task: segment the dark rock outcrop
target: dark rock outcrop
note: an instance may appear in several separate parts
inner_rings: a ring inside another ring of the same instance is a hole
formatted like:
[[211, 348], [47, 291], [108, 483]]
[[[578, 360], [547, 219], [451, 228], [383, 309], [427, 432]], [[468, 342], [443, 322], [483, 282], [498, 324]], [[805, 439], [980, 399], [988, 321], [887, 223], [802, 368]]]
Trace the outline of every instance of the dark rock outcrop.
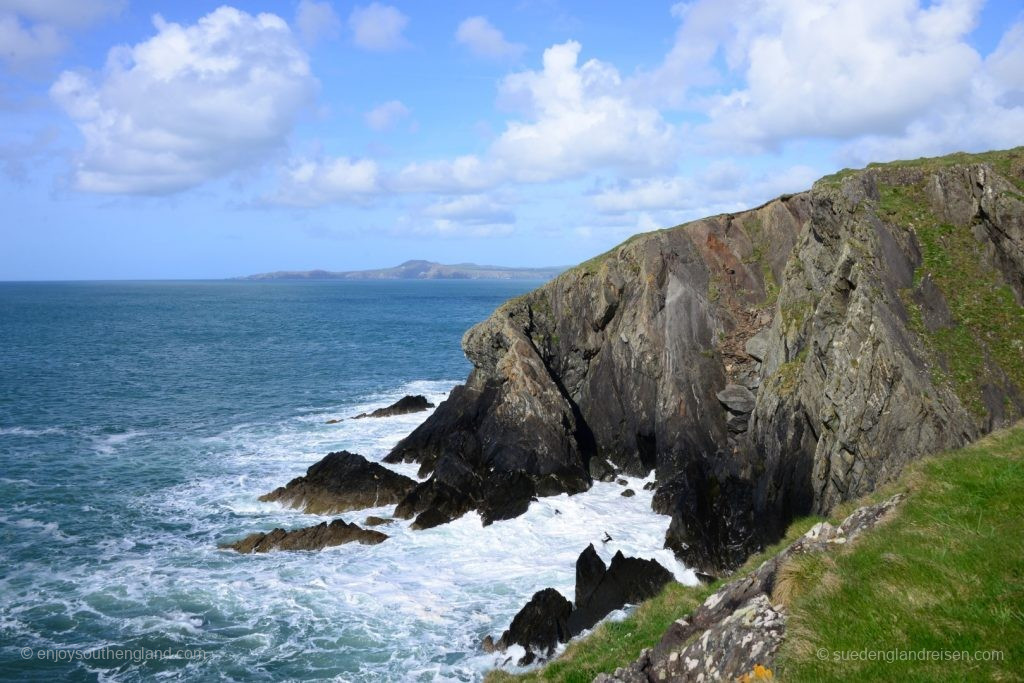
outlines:
[[345, 451], [331, 453], [307, 469], [306, 475], [294, 479], [284, 486], [262, 496], [259, 500], [267, 502], [279, 502], [312, 514], [334, 514], [342, 512], [398, 503], [416, 486], [416, 482], [379, 464], [367, 461], [363, 456]]
[[380, 418], [422, 412], [434, 407], [434, 404], [429, 402], [424, 396], [420, 395], [413, 396], [407, 395], [402, 398], [392, 405], [357, 415], [352, 419], [375, 418]]
[[388, 455], [388, 462], [417, 462], [425, 478], [398, 506], [405, 516], [419, 515], [419, 526], [446, 522], [470, 510], [480, 510], [487, 521], [521, 513], [535, 496], [582, 491], [597, 477], [657, 472], [656, 510], [673, 516], [666, 542], [692, 567], [713, 572], [738, 565], [752, 550], [778, 538], [794, 515], [826, 512], [892, 478], [913, 458], [962, 444], [1024, 415], [1024, 199], [1024, 148], [1006, 152], [884, 165], [822, 179], [809, 192], [785, 196], [750, 211], [714, 217], [636, 237], [504, 306], [464, 335], [463, 348], [474, 367], [467, 381]]
[[277, 528], [268, 533], [254, 533], [236, 542], [219, 546], [226, 549], [231, 549], [244, 554], [256, 552], [260, 553], [276, 550], [320, 550], [326, 547], [355, 542], [370, 545], [381, 543], [389, 537], [377, 531], [363, 529], [356, 525], [347, 523], [340, 519], [329, 522], [323, 522], [317, 525], [289, 531]]
[[623, 556], [620, 551], [614, 555], [610, 566], [606, 566], [591, 543], [579, 556], [576, 565], [575, 605], [571, 603], [555, 589], [549, 588], [536, 593], [530, 601], [515, 617], [510, 627], [495, 644], [492, 640], [484, 640], [485, 649], [491, 647], [504, 651], [509, 645], [520, 644], [528, 651], [520, 665], [531, 663], [538, 656], [549, 656], [555, 646], [591, 628], [610, 613], [627, 605], [641, 602], [658, 594], [664, 586], [673, 580], [672, 574], [655, 561]]
[[520, 645], [526, 650], [526, 655], [520, 660], [520, 665], [524, 666], [534, 661], [536, 652], [549, 656], [557, 645], [568, 640], [570, 636], [567, 626], [567, 622], [573, 605], [555, 589], [547, 588], [536, 593], [514, 618], [510, 626], [495, 645], [496, 649], [503, 651], [513, 644]]
[[575, 635], [592, 627], [611, 612], [628, 604], [636, 604], [657, 595], [665, 585], [673, 580], [671, 573], [655, 561], [625, 556], [620, 552], [615, 553], [607, 570], [591, 544], [577, 560], [576, 602], [568, 623], [571, 634]]

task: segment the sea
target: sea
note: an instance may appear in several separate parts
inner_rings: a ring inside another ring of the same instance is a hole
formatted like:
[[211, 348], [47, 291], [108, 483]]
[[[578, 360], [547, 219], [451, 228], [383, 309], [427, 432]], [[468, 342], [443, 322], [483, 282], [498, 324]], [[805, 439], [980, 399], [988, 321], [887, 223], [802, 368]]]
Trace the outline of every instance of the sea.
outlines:
[[[378, 528], [391, 536], [379, 546], [345, 545], [319, 551], [243, 555], [217, 547], [253, 532], [296, 528], [330, 520], [256, 499], [300, 474], [330, 451], [347, 449], [379, 462], [427, 413], [379, 419], [346, 419], [415, 393], [439, 404], [472, 368], [459, 347], [462, 334], [503, 302], [540, 284], [514, 281], [164, 281], [154, 282], [0, 283], [0, 679], [21, 681], [276, 680], [393, 681], [477, 681], [497, 665], [515, 672], [515, 652], [488, 655], [479, 648], [484, 635], [498, 636], [533, 593], [549, 586], [573, 596], [575, 558], [591, 542], [607, 562], [615, 551], [658, 560], [684, 582], [695, 583], [694, 575], [661, 547], [669, 519], [650, 511], [651, 494], [637, 478], [626, 483], [638, 495], [622, 497], [622, 483], [596, 483], [589, 492], [540, 499], [521, 517], [484, 527], [476, 512], [434, 530], [412, 531], [405, 520]], [[370, 515], [389, 516], [390, 507], [339, 515], [357, 524]], [[415, 478], [414, 464], [392, 467]]]

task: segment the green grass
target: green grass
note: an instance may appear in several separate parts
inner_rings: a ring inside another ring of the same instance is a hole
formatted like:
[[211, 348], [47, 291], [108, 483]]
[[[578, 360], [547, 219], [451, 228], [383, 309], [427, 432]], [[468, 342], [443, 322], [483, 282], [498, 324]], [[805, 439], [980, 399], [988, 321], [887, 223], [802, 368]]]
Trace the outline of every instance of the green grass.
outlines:
[[[933, 171], [957, 165], [988, 164], [1024, 192], [1024, 146], [1010, 149], [977, 153], [955, 153], [940, 157], [928, 157], [909, 160], [900, 160], [889, 162], [868, 164], [866, 169], [905, 168], [919, 168], [926, 171]], [[861, 172], [860, 170], [846, 168], [820, 179], [815, 185], [839, 188], [844, 180]]]
[[[862, 537], [852, 548], [837, 554], [800, 559], [786, 572], [797, 577], [797, 594], [789, 600], [791, 614], [787, 627], [787, 637], [775, 667], [777, 676], [784, 681], [865, 680], [931, 681], [940, 680], [1021, 680], [1024, 661], [1024, 495], [1024, 427], [1019, 426], [991, 436], [968, 448], [914, 463], [898, 484], [910, 493], [894, 519]], [[1001, 651], [1001, 661], [954, 661], [957, 652]], [[920, 651], [947, 653], [948, 661], [898, 661]], [[875, 652], [894, 661], [863, 661], [862, 653]], [[852, 661], [849, 655], [833, 653], [856, 653], [862, 660]]]
[[929, 331], [925, 327], [921, 310], [906, 291], [904, 299], [910, 313], [912, 327], [926, 342], [930, 350], [944, 361], [933, 365], [934, 379], [951, 384], [966, 407], [979, 417], [984, 417], [987, 411], [982, 400], [981, 387], [985, 381], [1003, 384], [1002, 374], [1019, 388], [1024, 388], [1024, 318], [1011, 290], [995, 270], [985, 264], [982, 246], [973, 236], [969, 227], [959, 227], [941, 222], [930, 210], [920, 185], [898, 186], [882, 185], [879, 209], [884, 218], [904, 228], [913, 230], [921, 247], [922, 261], [914, 276], [914, 287], [919, 286], [925, 276], [929, 277], [944, 295], [954, 320], [954, 326]]

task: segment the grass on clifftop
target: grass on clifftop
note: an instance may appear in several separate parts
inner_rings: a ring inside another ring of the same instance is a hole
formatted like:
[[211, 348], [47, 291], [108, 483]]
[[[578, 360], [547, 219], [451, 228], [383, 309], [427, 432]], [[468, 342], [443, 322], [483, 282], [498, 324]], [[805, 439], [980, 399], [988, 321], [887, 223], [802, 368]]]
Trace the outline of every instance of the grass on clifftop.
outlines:
[[[967, 448], [913, 462], [899, 480], [863, 500], [846, 503], [832, 515], [835, 523], [861, 505], [879, 501], [901, 490], [909, 494], [893, 518], [843, 551], [791, 561], [781, 571], [787, 578], [785, 600], [790, 610], [787, 637], [775, 667], [778, 681], [871, 680], [1020, 680], [1024, 664], [1024, 490], [1024, 422], [1014, 428], [996, 433]], [[654, 645], [671, 622], [685, 615], [725, 581], [710, 586], [690, 587], [671, 585], [659, 596], [641, 605], [623, 622], [602, 624], [589, 636], [571, 644], [562, 656], [541, 669], [519, 676], [492, 671], [487, 682], [534, 681], [590, 682], [596, 675], [630, 663], [643, 648]], [[808, 517], [793, 523], [784, 541], [753, 558], [728, 581], [751, 570], [808, 529], [816, 520]], [[975, 660], [981, 652], [1000, 651], [999, 661], [967, 661], [965, 653]], [[924, 651], [942, 661], [899, 661], [900, 656], [921, 658]]]
[[1024, 663], [1024, 494], [1024, 427], [994, 433], [971, 447], [914, 463], [899, 482], [910, 494], [893, 520], [860, 538], [851, 550], [833, 555], [799, 559], [786, 572], [800, 577], [800, 586], [791, 600], [786, 640], [777, 662], [776, 674], [785, 681], [858, 680], [932, 681], [937, 680], [1020, 680]]

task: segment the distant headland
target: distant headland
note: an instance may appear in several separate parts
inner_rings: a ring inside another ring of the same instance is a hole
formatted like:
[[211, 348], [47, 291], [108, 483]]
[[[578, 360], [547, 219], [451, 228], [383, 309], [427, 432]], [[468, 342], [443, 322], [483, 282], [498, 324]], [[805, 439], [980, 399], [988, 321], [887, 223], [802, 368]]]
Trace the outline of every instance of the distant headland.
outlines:
[[566, 270], [569, 266], [541, 267], [534, 268], [518, 267], [507, 267], [466, 263], [448, 265], [424, 260], [411, 260], [394, 267], [378, 269], [340, 272], [321, 270], [297, 271], [280, 271], [257, 274], [235, 278], [239, 280], [336, 280], [444, 279], [483, 280], [549, 280]]

